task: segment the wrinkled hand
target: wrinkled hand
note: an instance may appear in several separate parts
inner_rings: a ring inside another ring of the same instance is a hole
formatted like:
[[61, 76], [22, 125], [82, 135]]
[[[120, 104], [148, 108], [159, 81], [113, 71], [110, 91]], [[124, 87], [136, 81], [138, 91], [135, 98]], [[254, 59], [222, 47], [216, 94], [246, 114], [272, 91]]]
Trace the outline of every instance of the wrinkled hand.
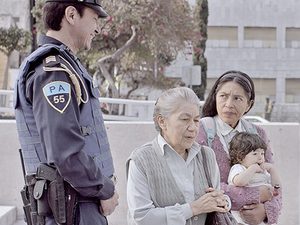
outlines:
[[257, 225], [263, 222], [263, 221], [266, 217], [266, 214], [264, 206], [262, 203], [259, 204], [245, 205], [241, 211], [240, 209], [240, 213], [241, 217], [245, 223], [253, 225]]
[[100, 211], [102, 215], [107, 216], [111, 214], [112, 214], [116, 207], [119, 203], [118, 201], [119, 197], [118, 193], [116, 191], [113, 196], [109, 199], [105, 200], [100, 200]]
[[202, 196], [198, 199], [190, 203], [193, 213], [193, 215], [197, 215], [202, 213], [206, 213], [215, 211], [220, 212], [225, 212], [229, 211], [228, 204], [227, 200], [223, 193], [225, 192], [218, 190], [214, 190], [213, 188], [209, 188], [206, 192], [208, 192]]

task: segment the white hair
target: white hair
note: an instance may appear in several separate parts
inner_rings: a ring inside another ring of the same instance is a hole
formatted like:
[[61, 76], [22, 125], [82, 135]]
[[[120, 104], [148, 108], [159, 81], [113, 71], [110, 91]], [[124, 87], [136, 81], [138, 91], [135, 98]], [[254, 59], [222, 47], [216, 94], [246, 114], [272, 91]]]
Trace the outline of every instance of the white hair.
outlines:
[[153, 118], [155, 125], [156, 130], [160, 132], [161, 130], [160, 126], [158, 124], [157, 117], [161, 115], [162, 116], [166, 118], [167, 118], [171, 115], [184, 103], [190, 103], [197, 106], [199, 109], [199, 113], [200, 111], [200, 100], [192, 89], [185, 87], [178, 87], [170, 89], [169, 89], [163, 92], [160, 97], [156, 101], [154, 109]]

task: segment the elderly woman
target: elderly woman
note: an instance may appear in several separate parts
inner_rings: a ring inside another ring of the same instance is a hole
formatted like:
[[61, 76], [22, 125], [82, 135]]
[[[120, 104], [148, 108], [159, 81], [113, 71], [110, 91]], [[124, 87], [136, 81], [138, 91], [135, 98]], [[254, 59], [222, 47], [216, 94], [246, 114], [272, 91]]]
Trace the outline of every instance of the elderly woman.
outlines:
[[[194, 141], [198, 133], [200, 114], [200, 101], [191, 89], [184, 87], [178, 87], [166, 91], [160, 96], [155, 105], [154, 114], [154, 120], [156, 128], [159, 132], [156, 138], [150, 142], [136, 149], [131, 155], [127, 163], [128, 174], [127, 193], [127, 197], [130, 214], [137, 225], [183, 225], [187, 224], [200, 225], [204, 225], [207, 213], [214, 211], [224, 212], [228, 211], [228, 203], [227, 199], [219, 189], [220, 185], [220, 178], [218, 168], [213, 151], [207, 147], [202, 147]], [[213, 187], [209, 189], [205, 174], [202, 159], [201, 150], [205, 153]]]
[[[255, 93], [253, 81], [247, 74], [239, 71], [228, 71], [218, 78], [211, 90], [207, 98], [203, 107], [203, 117], [200, 121], [200, 127], [198, 141], [200, 144], [209, 146], [214, 150], [221, 175], [221, 188], [232, 199], [232, 208], [235, 210], [240, 210], [243, 220], [248, 224], [258, 224], [264, 221], [269, 224], [276, 223], [281, 209], [281, 195], [272, 198], [272, 190], [268, 190], [266, 186], [254, 187], [235, 187], [227, 184], [228, 175], [230, 170], [230, 165], [228, 149], [228, 145], [234, 135], [238, 132], [244, 131], [258, 134], [267, 144], [269, 141], [264, 130], [258, 126], [246, 121], [243, 117], [253, 106], [255, 98]], [[265, 153], [267, 162], [272, 162], [272, 154], [269, 144]]]

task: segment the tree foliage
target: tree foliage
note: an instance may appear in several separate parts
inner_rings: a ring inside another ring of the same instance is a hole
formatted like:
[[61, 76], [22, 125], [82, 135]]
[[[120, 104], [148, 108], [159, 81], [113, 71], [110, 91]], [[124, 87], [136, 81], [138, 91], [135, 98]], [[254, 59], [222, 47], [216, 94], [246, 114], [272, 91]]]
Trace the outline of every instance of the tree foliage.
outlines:
[[29, 32], [19, 28], [16, 26], [12, 26], [8, 29], [4, 28], [0, 28], [0, 51], [4, 53], [7, 57], [7, 62], [5, 67], [3, 83], [1, 88], [3, 89], [7, 89], [8, 87], [8, 71], [10, 64], [10, 59], [11, 53], [15, 50], [21, 52], [25, 51], [30, 44], [31, 36]]
[[[161, 87], [174, 85], [174, 81], [167, 78], [163, 77], [163, 68], [171, 62], [176, 56], [178, 51], [185, 47], [185, 41], [193, 39], [193, 20], [191, 11], [186, 0], [174, 0], [170, 1], [160, 0], [107, 0], [102, 2], [103, 6], [110, 15], [107, 19], [102, 20], [102, 26], [101, 33], [94, 42], [91, 51], [81, 53], [81, 57], [100, 85], [108, 85], [110, 90], [114, 90], [114, 97], [120, 97], [120, 87], [125, 86], [129, 93], [143, 84]], [[107, 82], [107, 77], [102, 73], [105, 69], [110, 76], [110, 82]], [[36, 10], [35, 14], [40, 16], [40, 10]], [[129, 47], [124, 48], [125, 44]], [[133, 38], [130, 43], [127, 42]]]
[[0, 51], [4, 53], [4, 54], [8, 56], [15, 50], [20, 51], [24, 51], [30, 44], [30, 34], [29, 32], [19, 28], [16, 26], [12, 26], [8, 29], [2, 28], [0, 28]]
[[126, 82], [128, 88], [136, 88], [140, 85], [153, 85], [157, 87], [162, 87], [174, 85], [173, 81], [163, 76], [163, 68], [171, 62], [176, 57], [178, 50], [183, 49], [186, 41], [191, 39], [193, 32], [193, 21], [190, 9], [186, 0], [179, 0], [167, 1], [161, 0], [115, 0], [111, 1], [103, 1], [104, 7], [112, 16], [103, 24], [102, 34], [97, 40], [95, 44], [97, 47], [93, 49], [109, 55], [121, 48], [129, 40], [133, 33], [131, 27], [134, 27], [136, 34], [135, 40], [131, 44], [124, 54], [118, 60], [106, 62], [106, 66], [110, 74], [113, 74], [113, 80], [115, 83]]

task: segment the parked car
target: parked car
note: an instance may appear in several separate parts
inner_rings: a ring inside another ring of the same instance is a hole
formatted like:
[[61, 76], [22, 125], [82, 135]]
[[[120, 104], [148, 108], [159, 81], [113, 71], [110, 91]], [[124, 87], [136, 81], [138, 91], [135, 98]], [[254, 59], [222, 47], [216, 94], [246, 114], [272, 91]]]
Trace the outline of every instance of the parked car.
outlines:
[[244, 118], [248, 121], [250, 122], [259, 123], [269, 123], [271, 122], [259, 116], [245, 116]]

